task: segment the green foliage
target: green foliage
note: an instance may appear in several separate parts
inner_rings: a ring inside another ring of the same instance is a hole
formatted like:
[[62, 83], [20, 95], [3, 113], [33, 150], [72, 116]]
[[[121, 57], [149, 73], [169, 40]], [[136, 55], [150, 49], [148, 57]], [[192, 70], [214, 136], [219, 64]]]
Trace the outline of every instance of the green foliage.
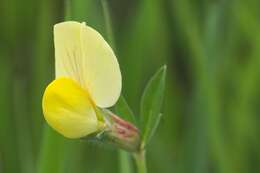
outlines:
[[148, 83], [143, 93], [141, 100], [141, 115], [140, 119], [141, 119], [142, 134], [142, 140], [145, 146], [148, 142], [149, 142], [154, 133], [158, 126], [161, 118], [161, 112], [163, 101], [165, 89], [166, 71], [166, 66], [162, 66], [152, 77]]
[[[159, 124], [162, 114], [161, 112], [163, 101], [165, 91], [166, 69], [166, 65], [164, 65], [153, 75], [147, 84], [144, 91], [140, 103], [141, 101], [141, 106], [140, 115], [139, 119], [138, 124], [141, 129], [142, 140], [142, 144], [145, 145], [150, 141], [156, 130]], [[133, 112], [127, 103], [124, 97], [122, 96], [121, 95], [115, 107], [115, 109], [116, 113], [124, 119], [137, 125], [135, 116]]]

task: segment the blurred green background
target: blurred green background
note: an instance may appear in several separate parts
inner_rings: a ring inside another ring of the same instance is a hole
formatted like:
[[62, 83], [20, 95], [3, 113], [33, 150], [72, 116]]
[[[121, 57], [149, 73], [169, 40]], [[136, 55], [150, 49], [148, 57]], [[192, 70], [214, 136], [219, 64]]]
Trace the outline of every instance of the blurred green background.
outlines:
[[[168, 65], [166, 92], [162, 121], [156, 134], [148, 148], [147, 155], [148, 173], [260, 173], [260, 128], [259, 124], [260, 82], [260, 1], [256, 0], [126, 0], [108, 0], [116, 48], [116, 54], [119, 60], [123, 76], [123, 93], [130, 105], [138, 116], [140, 98], [145, 85], [151, 75], [163, 64]], [[48, 127], [43, 118], [41, 107], [41, 97], [46, 86], [54, 77], [53, 25], [64, 20], [64, 11], [69, 11], [73, 20], [84, 21], [97, 30], [108, 40], [105, 29], [105, 23], [100, 0], [74, 0], [70, 1], [56, 0], [0, 0], [0, 7], [0, 169], [0, 173], [130, 173], [121, 170], [118, 151], [110, 147], [97, 145], [81, 141], [65, 139]]]

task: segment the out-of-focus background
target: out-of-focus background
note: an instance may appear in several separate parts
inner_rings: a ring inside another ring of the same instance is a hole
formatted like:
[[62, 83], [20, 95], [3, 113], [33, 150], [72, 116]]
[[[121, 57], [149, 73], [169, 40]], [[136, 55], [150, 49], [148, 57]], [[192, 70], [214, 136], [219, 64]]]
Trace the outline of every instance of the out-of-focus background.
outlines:
[[[115, 52], [119, 60], [123, 76], [123, 92], [128, 102], [137, 115], [139, 114], [139, 101], [145, 85], [151, 75], [163, 64], [168, 65], [166, 94], [162, 120], [158, 130], [148, 148], [147, 155], [148, 173], [260, 173], [260, 115], [260, 0], [254, 0], [143, 0], [107, 0], [110, 9], [116, 48]], [[53, 25], [64, 20], [65, 2], [69, 3], [72, 20], [84, 21], [104, 35], [106, 39], [105, 23], [100, 0], [74, 0], [70, 1], [56, 0], [0, 0], [0, 7], [0, 168], [0, 173], [117, 173], [120, 167], [118, 151], [110, 147], [99, 146], [81, 141], [65, 139], [48, 127], [43, 118], [41, 107], [41, 97], [46, 86], [54, 77]]]

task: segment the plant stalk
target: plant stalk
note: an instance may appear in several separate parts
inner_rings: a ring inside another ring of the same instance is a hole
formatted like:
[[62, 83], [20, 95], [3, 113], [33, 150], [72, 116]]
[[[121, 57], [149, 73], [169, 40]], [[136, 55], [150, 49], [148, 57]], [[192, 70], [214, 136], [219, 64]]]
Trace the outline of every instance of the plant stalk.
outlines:
[[136, 163], [137, 169], [137, 173], [147, 173], [146, 161], [145, 150], [141, 150], [140, 152], [134, 154], [134, 159]]
[[129, 153], [123, 150], [119, 150], [118, 153], [119, 157], [118, 155], [119, 159], [119, 172], [122, 173], [131, 173], [133, 172], [131, 162], [131, 158]]

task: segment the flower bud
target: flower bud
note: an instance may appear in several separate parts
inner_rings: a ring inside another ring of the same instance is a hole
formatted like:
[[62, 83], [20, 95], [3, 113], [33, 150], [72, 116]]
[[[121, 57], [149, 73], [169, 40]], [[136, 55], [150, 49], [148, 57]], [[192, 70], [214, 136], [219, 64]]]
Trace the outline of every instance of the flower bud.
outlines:
[[107, 110], [102, 110], [105, 116], [105, 119], [107, 126], [104, 131], [96, 136], [100, 141], [105, 142], [111, 144], [128, 151], [131, 152], [135, 152], [139, 150], [141, 141], [140, 138], [139, 130], [131, 123], [127, 121], [126, 121], [113, 113]]

